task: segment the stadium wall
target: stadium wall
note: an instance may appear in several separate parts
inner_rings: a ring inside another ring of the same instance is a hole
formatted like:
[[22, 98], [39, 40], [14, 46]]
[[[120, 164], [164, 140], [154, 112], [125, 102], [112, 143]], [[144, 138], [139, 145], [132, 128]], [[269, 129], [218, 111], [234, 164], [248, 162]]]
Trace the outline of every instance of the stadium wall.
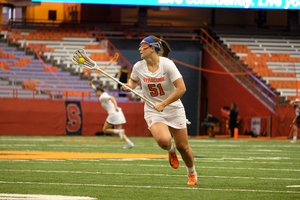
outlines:
[[[236, 103], [239, 110], [239, 115], [243, 118], [248, 117], [272, 117], [272, 131], [275, 127], [274, 119], [275, 117], [269, 109], [247, 89], [232, 75], [223, 75], [205, 72], [203, 72], [203, 78], [207, 84], [206, 93], [201, 95], [206, 95], [207, 101], [207, 109], [209, 113], [221, 120], [222, 118], [221, 108], [225, 106], [230, 107], [231, 103]], [[218, 71], [225, 71], [221, 64], [217, 61], [205, 50], [203, 50], [203, 68]]]
[[[0, 101], [0, 108], [1, 112], [0, 121], [0, 134], [5, 135], [87, 135], [91, 136], [96, 134], [97, 132], [101, 132], [108, 113], [102, 108], [99, 102], [71, 102], [47, 100], [25, 99], [10, 99], [2, 98]], [[144, 103], [121, 103], [117, 104], [122, 108], [127, 121], [127, 123], [123, 126], [126, 130], [126, 135], [131, 136], [149, 136], [151, 135], [144, 120], [143, 113], [143, 109]], [[72, 109], [66, 110], [68, 103], [79, 105], [79, 110]], [[71, 127], [68, 132], [68, 122]], [[73, 133], [72, 134], [72, 129], [77, 131]]]
[[[290, 127], [290, 125], [292, 122], [295, 116], [295, 111], [293, 107], [289, 105], [282, 105], [277, 107], [277, 111], [275, 124], [276, 124], [275, 132], [275, 136], [278, 137], [292, 137], [292, 129], [294, 128]], [[300, 136], [300, 129], [298, 129], [298, 139]]]

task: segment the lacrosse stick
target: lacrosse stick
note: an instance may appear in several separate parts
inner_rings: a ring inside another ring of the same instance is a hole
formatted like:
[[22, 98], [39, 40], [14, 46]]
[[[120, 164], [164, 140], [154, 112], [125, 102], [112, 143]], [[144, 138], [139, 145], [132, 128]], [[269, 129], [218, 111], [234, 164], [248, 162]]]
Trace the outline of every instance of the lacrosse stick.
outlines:
[[[95, 61], [91, 60], [86, 54], [85, 50], [83, 49], [79, 49], [73, 52], [71, 60], [72, 60], [73, 64], [78, 65], [81, 67], [84, 67], [93, 70], [97, 70], [101, 72], [109, 78], [121, 85], [125, 87], [133, 93], [148, 103], [153, 107], [154, 107], [154, 103], [149, 100], [124, 84], [107, 73], [98, 67]], [[82, 62], [83, 60], [81, 58], [85, 59], [84, 60], [84, 62]], [[80, 60], [80, 62], [79, 63], [79, 58]]]
[[[118, 57], [119, 59], [119, 54], [117, 53], [116, 52], [114, 56], [107, 65], [103, 68], [101, 68], [103, 71], [112, 63], [116, 61], [117, 61]], [[92, 82], [95, 81], [95, 80], [101, 73], [101, 72], [97, 74], [99, 75], [96, 76], [91, 80]]]

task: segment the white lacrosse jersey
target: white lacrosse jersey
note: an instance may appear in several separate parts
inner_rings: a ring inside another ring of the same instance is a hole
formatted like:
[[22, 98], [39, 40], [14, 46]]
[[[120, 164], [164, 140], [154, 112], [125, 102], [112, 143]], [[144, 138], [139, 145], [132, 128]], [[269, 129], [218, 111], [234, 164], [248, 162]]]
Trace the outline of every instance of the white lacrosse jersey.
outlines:
[[100, 101], [103, 108], [109, 113], [115, 110], [115, 107], [113, 103], [110, 99], [110, 95], [106, 92], [103, 92], [99, 98], [99, 102]]
[[118, 125], [126, 123], [126, 120], [121, 108], [119, 106], [119, 111], [116, 111], [113, 103], [110, 98], [110, 96], [108, 93], [104, 92], [103, 92], [99, 98], [99, 100], [101, 103], [103, 108], [108, 112], [108, 116], [106, 120], [109, 124], [116, 125]]
[[[158, 70], [152, 73], [148, 69], [146, 61], [144, 60], [137, 62], [134, 66], [131, 75], [131, 79], [138, 82], [141, 81], [143, 93], [143, 95], [153, 103], [157, 102], [161, 102], [171, 95], [174, 91], [176, 89], [173, 82], [182, 77], [179, 71], [175, 65], [173, 61], [165, 57], [160, 57], [159, 62], [159, 66]], [[153, 108], [147, 103], [145, 103], [145, 118], [152, 116], [158, 116], [166, 118], [171, 118], [177, 116], [185, 116], [184, 107], [180, 99], [179, 99], [174, 102], [166, 106], [163, 112], [159, 112]]]

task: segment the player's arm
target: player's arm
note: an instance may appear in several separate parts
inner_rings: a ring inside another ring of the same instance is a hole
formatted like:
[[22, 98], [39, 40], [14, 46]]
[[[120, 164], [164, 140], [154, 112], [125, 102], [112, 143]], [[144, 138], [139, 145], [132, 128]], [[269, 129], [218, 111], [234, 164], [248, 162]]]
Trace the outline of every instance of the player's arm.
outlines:
[[[127, 81], [129, 82], [123, 85], [125, 85], [132, 89], [135, 89], [137, 87], [138, 83], [138, 81], [136, 81], [131, 78]], [[123, 86], [122, 85], [122, 89], [127, 92], [130, 92], [130, 90]]]
[[186, 88], [182, 77], [174, 81], [173, 83], [176, 89], [174, 91], [170, 96], [163, 101], [161, 102], [156, 102], [154, 108], [159, 111], [161, 111], [168, 105], [181, 98], [186, 91]]
[[89, 81], [88, 83], [94, 90], [96, 93], [96, 88], [93, 84], [92, 81]]
[[115, 110], [118, 111], [119, 110], [118, 107], [117, 103], [114, 97], [112, 96], [110, 96], [110, 99], [113, 103], [115, 107]]
[[290, 105], [294, 106], [294, 100], [291, 100], [290, 103]]

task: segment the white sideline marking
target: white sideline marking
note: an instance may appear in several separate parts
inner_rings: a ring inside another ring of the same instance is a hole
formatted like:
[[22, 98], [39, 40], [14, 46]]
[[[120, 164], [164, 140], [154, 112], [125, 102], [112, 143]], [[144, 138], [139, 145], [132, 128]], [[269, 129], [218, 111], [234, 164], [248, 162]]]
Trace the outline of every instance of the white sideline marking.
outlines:
[[[0, 169], [0, 171], [15, 172], [28, 172], [47, 173], [65, 173], [84, 174], [89, 174], [108, 175], [118, 175], [137, 176], [159, 176], [178, 177], [186, 177], [186, 175], [179, 175], [159, 174], [141, 174], [127, 173], [123, 173], [103, 172], [95, 172], [75, 171], [64, 171], [38, 170], [24, 170], [6, 169]], [[238, 177], [232, 176], [208, 176], [198, 175], [198, 178], [220, 178], [229, 179], [227, 178], [236, 179], [251, 179], [270, 180], [293, 180], [300, 181], [300, 178], [284, 178], [264, 177], [244, 177], [236, 176]]]
[[211, 144], [205, 144], [201, 145], [197, 144], [198, 145], [192, 145], [195, 147], [214, 147], [212, 148], [221, 147], [241, 147], [241, 145], [234, 145], [236, 144], [229, 145], [223, 144], [225, 145], [221, 144], [218, 145], [214, 144], [209, 145]]
[[296, 191], [283, 191], [273, 190], [275, 191], [269, 190], [257, 190], [237, 189], [228, 189], [208, 188], [201, 188], [196, 186], [188, 187], [190, 186], [184, 187], [173, 187], [153, 186], [148, 186], [128, 185], [115, 185], [95, 184], [86, 184], [66, 183], [53, 183], [33, 182], [14, 182], [4, 181], [0, 181], [0, 185], [1, 183], [8, 184], [25, 184], [44, 185], [55, 185], [74, 186], [83, 186], [102, 187], [111, 187], [130, 188], [136, 188], [155, 189], [171, 189], [190, 190], [194, 190], [213, 191], [221, 191], [248, 192], [252, 192], [271, 193], [289, 193], [300, 194], [300, 192]]
[[214, 143], [218, 141], [215, 140], [202, 140], [194, 139], [196, 140], [192, 139], [189, 139], [189, 143]]
[[13, 144], [13, 146], [37, 146], [34, 144]]
[[282, 150], [277, 150], [263, 149], [258, 149], [256, 150], [247, 150], [250, 151], [256, 151], [269, 152], [282, 152]]
[[242, 170], [258, 170], [273, 171], [300, 171], [300, 169], [280, 169], [264, 168], [242, 168], [226, 167], [210, 167], [200, 166], [196, 166], [196, 168], [209, 169], [226, 169], [237, 170], [235, 169]]
[[52, 199], [59, 200], [95, 200], [96, 198], [87, 197], [75, 196], [70, 196], [52, 195], [45, 195], [27, 194], [12, 194], [0, 193], [0, 199], [2, 200], [7, 199], [12, 200], [16, 199], [17, 200], [23, 199], [30, 200], [54, 200]]
[[[197, 166], [198, 165], [194, 166], [197, 168], [206, 169], [219, 169], [242, 170], [256, 170], [275, 171], [296, 171], [296, 172], [300, 171], [300, 169], [282, 169], [264, 168], [243, 168], [225, 167], [215, 167]], [[103, 163], [96, 163], [78, 162], [79, 163], [65, 162], [66, 163], [61, 162], [60, 164], [65, 164], [69, 165], [72, 164], [79, 165], [77, 164], [88, 165], [92, 165], [90, 164], [97, 165], [107, 165], [130, 166], [140, 166], [145, 167], [143, 166], [150, 167], [164, 167], [168, 168], [171, 167], [167, 164], [163, 165], [158, 165], [140, 164], [121, 164]], [[51, 161], [49, 160], [43, 160], [46, 162], [42, 162], [34, 160], [34, 163], [48, 163]], [[13, 162], [17, 161], [17, 160], [11, 161], [13, 160], [7, 160], [3, 159], [3, 160], [0, 159], [0, 163], [2, 161], [6, 161]], [[97, 160], [86, 160], [88, 161], [92, 161], [99, 162], [99, 159], [95, 159]], [[181, 168], [187, 168], [184, 166], [178, 166]], [[159, 161], [163, 160], [161, 159], [157, 160]], [[292, 163], [293, 165], [298, 163]], [[156, 159], [151, 159], [151, 161], [154, 160]], [[62, 161], [67, 161], [65, 160], [59, 160]], [[260, 163], [262, 162], [258, 162], [256, 163]], [[23, 160], [18, 160], [20, 161], [22, 161]], [[123, 161], [125, 160], [120, 160]]]
[[288, 187], [300, 187], [300, 185], [292, 185], [290, 186], [285, 186]]
[[14, 140], [21, 141], [61, 141], [61, 139], [51, 139], [39, 138], [41, 139], [37, 138], [32, 139], [34, 138], [25, 139], [27, 138], [9, 138], [1, 137], [1, 140], [9, 140], [16, 141]]

